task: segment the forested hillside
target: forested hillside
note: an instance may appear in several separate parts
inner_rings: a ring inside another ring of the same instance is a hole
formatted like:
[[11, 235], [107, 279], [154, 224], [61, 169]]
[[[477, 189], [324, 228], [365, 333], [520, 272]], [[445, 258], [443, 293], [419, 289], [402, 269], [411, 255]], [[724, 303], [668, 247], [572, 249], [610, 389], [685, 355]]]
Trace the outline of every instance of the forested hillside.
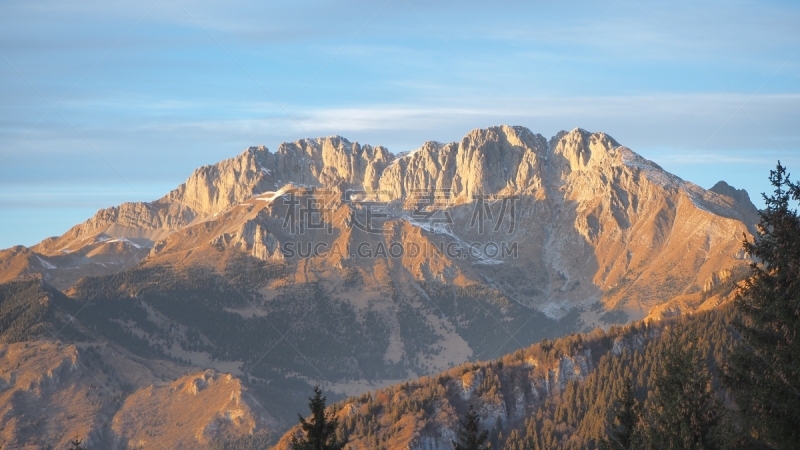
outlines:
[[494, 361], [462, 365], [437, 376], [424, 378], [337, 403], [330, 409], [340, 420], [341, 433], [349, 438], [352, 449], [389, 449], [409, 445], [413, 448], [449, 448], [458, 421], [472, 404], [478, 412], [482, 427], [488, 431], [493, 448], [524, 449], [597, 449], [599, 440], [606, 437], [617, 399], [623, 395], [627, 378], [632, 381], [634, 394], [639, 404], [646, 404], [653, 390], [660, 363], [676, 338], [680, 345], [695, 346], [710, 374], [711, 383], [722, 403], [727, 395], [720, 382], [720, 367], [733, 349], [734, 335], [729, 324], [733, 317], [732, 308], [726, 307], [719, 310], [650, 325], [643, 323], [574, 335], [551, 341], [547, 340]]

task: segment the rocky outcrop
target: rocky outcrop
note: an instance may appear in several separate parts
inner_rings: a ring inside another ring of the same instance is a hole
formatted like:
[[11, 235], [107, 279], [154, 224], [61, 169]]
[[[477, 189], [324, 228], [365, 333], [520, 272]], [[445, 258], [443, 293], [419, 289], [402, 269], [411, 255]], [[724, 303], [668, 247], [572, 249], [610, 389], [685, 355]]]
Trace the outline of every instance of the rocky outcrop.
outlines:
[[263, 171], [272, 182], [280, 185], [292, 182], [298, 184], [313, 185], [329, 187], [343, 184], [347, 187], [372, 191], [377, 188], [379, 179], [385, 168], [393, 160], [393, 156], [385, 147], [375, 147], [353, 143], [342, 137], [336, 136], [324, 138], [305, 139], [290, 143], [281, 144], [275, 154], [264, 153], [261, 159]]
[[553, 367], [547, 370], [545, 376], [539, 377], [534, 380], [531, 385], [532, 391], [536, 391], [535, 397], [539, 398], [551, 395], [557, 395], [564, 391], [568, 382], [575, 380], [583, 380], [589, 373], [593, 366], [593, 362], [590, 349], [586, 349], [583, 353], [569, 356], [563, 356], [557, 360]]
[[202, 166], [194, 171], [187, 181], [158, 201], [160, 203], [181, 205], [204, 217], [222, 212], [262, 191], [270, 190], [268, 175], [262, 171], [262, 163], [269, 153], [265, 147], [252, 147], [235, 157], [225, 160], [213, 165]]
[[394, 199], [404, 198], [415, 192], [429, 192], [435, 190], [447, 190], [455, 202], [470, 200], [480, 195], [514, 194], [541, 188], [548, 147], [545, 138], [522, 127], [501, 126], [472, 131], [459, 142], [446, 144], [427, 142], [421, 148], [400, 156], [387, 168], [380, 181], [380, 189]]
[[139, 390], [128, 397], [114, 417], [111, 427], [121, 447], [130, 446], [149, 447], [157, 444], [174, 449], [207, 448], [213, 440], [251, 434], [266, 427], [270, 420], [255, 400], [246, 391], [239, 380], [231, 376], [208, 370], [198, 374], [187, 375], [165, 386], [158, 387], [152, 386]]
[[[720, 181], [708, 190], [716, 193], [733, 200], [732, 207], [744, 218], [746, 223], [751, 224], [759, 223], [759, 211], [751, 201], [749, 195], [745, 189], [737, 189], [730, 185], [724, 181]], [[755, 233], [755, 228], [751, 227], [750, 233]]]
[[750, 199], [749, 195], [745, 189], [737, 189], [730, 185], [724, 181], [719, 181], [711, 188], [709, 190], [728, 197], [736, 201], [736, 203], [753, 214], [759, 212], [753, 204]]
[[247, 220], [239, 230], [234, 233], [224, 233], [218, 236], [211, 241], [211, 245], [222, 247], [237, 248], [261, 260], [275, 260], [279, 261], [284, 259], [278, 239], [264, 227], [258, 220]]
[[710, 292], [721, 283], [728, 281], [731, 277], [731, 271], [728, 269], [723, 269], [718, 272], [714, 273], [707, 278], [703, 286], [703, 292], [706, 293]]

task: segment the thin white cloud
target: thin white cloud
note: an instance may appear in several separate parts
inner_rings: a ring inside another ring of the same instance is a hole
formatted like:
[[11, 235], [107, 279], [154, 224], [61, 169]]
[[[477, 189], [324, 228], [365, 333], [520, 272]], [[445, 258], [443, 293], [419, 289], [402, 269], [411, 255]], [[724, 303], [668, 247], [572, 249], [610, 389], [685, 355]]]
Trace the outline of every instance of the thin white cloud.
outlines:
[[[800, 131], [785, 125], [800, 115], [800, 94], [702, 94], [666, 94], [627, 96], [539, 97], [524, 98], [512, 109], [514, 98], [460, 98], [444, 99], [432, 105], [416, 104], [372, 103], [343, 107], [317, 107], [305, 105], [288, 105], [288, 115], [271, 102], [214, 100], [195, 101], [162, 99], [152, 102], [142, 98], [132, 100], [102, 99], [69, 103], [68, 109], [81, 112], [76, 122], [84, 134], [106, 140], [133, 134], [162, 136], [165, 143], [184, 135], [227, 136], [244, 140], [262, 130], [260, 139], [275, 135], [275, 129], [283, 136], [288, 132], [298, 138], [324, 135], [369, 132], [373, 135], [402, 131], [418, 137], [420, 144], [434, 132], [447, 129], [460, 130], [505, 123], [527, 125], [536, 132], [552, 132], [577, 126], [621, 134], [618, 138], [657, 131], [647, 146], [671, 144], [667, 138], [683, 141], [685, 145], [699, 145], [706, 140], [739, 140], [748, 148], [753, 148], [753, 140], [761, 141], [758, 147], [796, 146], [800, 139]], [[54, 143], [67, 138], [83, 147], [72, 129], [59, 121], [41, 125], [33, 139], [45, 139]], [[17, 124], [14, 128], [0, 129], [0, 141], [11, 141], [25, 125]], [[93, 110], [107, 111], [101, 121], [91, 120]], [[546, 129], [536, 129], [545, 123]]]
[[741, 108], [747, 111], [769, 111], [775, 114], [800, 113], [800, 94], [776, 94], [752, 96], [744, 94], [665, 94], [659, 95], [525, 98], [513, 109], [501, 106], [514, 104], [511, 99], [472, 99], [468, 102], [454, 100], [464, 106], [443, 107], [439, 106], [376, 105], [342, 108], [315, 108], [301, 109], [293, 114], [303, 126], [312, 129], [352, 131], [432, 128], [438, 125], [480, 118], [491, 124], [505, 117], [512, 119], [529, 118], [567, 119], [571, 121], [595, 117], [623, 119], [645, 115], [649, 121], [656, 123], [662, 120], [680, 118], [687, 122], [707, 121], [711, 124], [714, 120], [728, 118]]
[[[729, 151], [708, 152], [698, 153], [682, 151], [675, 151], [663, 150], [658, 152], [660, 164], [693, 165], [724, 164], [771, 164], [781, 158], [786, 159], [784, 153], [779, 151], [763, 151], [753, 150], [746, 152], [739, 152], [733, 153]], [[800, 158], [799, 154], [796, 158]]]

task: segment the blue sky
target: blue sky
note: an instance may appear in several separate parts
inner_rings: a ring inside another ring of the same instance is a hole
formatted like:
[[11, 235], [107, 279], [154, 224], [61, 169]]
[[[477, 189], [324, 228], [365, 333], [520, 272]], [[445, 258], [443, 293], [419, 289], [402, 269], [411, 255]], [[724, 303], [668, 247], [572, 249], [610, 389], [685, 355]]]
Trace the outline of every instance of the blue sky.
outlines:
[[155, 200], [183, 181], [196, 167], [233, 156], [248, 146], [263, 144], [274, 150], [280, 142], [336, 134], [358, 142], [386, 146], [395, 153], [415, 148], [427, 140], [456, 141], [471, 129], [504, 123], [525, 126], [548, 137], [563, 129], [581, 128], [604, 132], [673, 173], [707, 188], [720, 179], [748, 190], [757, 205], [769, 171], [779, 159], [800, 175], [800, 5], [796, 2], [656, 2], [652, 1], [424, 2], [419, 0], [258, 2], [169, 0], [73, 1], [3, 1], [0, 13], [0, 249], [16, 244], [31, 245], [90, 217], [97, 209], [129, 201]]

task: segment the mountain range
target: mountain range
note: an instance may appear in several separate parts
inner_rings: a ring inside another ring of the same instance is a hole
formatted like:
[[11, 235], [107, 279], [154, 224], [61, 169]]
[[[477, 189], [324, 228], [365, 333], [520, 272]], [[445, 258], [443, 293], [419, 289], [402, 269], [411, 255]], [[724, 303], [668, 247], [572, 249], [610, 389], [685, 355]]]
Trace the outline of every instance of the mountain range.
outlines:
[[749, 260], [741, 249], [742, 237], [753, 235], [759, 214], [746, 193], [722, 181], [707, 190], [671, 174], [604, 134], [577, 129], [548, 138], [522, 127], [500, 126], [470, 131], [459, 143], [426, 142], [418, 150], [394, 155], [383, 147], [358, 144], [338, 136], [282, 143], [275, 152], [255, 146], [230, 159], [197, 169], [183, 184], [156, 201], [124, 204], [106, 209], [64, 233], [28, 248], [19, 246], [0, 251], [0, 331], [5, 401], [0, 440], [35, 449], [46, 441], [64, 443], [73, 429], [99, 448], [147, 448], [157, 441], [166, 448], [200, 448], [251, 434], [277, 437], [294, 423], [313, 384], [320, 384], [333, 400], [450, 369], [468, 361], [495, 359], [545, 339], [643, 319], [657, 319], [716, 308], [728, 299], [732, 281], [743, 277]]

